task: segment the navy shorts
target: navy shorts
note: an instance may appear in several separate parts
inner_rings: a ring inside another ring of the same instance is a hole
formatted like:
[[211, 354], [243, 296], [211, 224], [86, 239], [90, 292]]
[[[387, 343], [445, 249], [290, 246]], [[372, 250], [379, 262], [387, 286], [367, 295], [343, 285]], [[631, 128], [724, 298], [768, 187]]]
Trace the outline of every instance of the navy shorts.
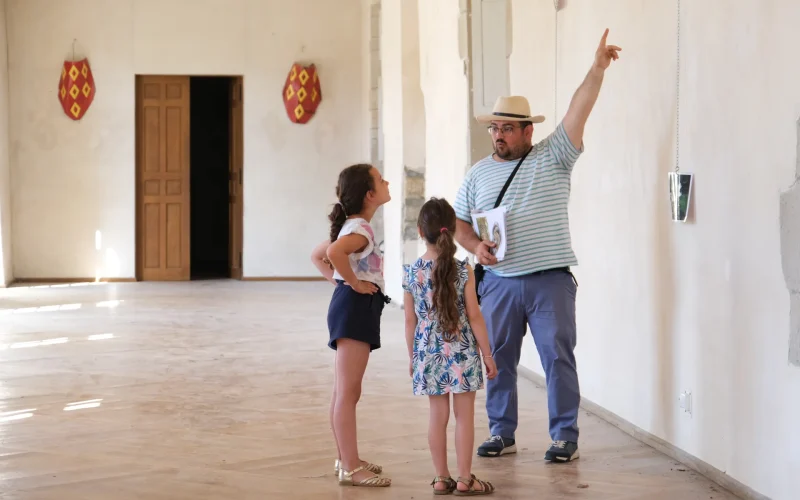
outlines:
[[370, 345], [370, 351], [380, 348], [380, 323], [382, 312], [388, 299], [380, 290], [373, 294], [360, 294], [342, 281], [338, 281], [333, 293], [330, 304], [327, 318], [329, 333], [329, 348], [336, 350], [337, 339], [346, 338], [364, 342]]

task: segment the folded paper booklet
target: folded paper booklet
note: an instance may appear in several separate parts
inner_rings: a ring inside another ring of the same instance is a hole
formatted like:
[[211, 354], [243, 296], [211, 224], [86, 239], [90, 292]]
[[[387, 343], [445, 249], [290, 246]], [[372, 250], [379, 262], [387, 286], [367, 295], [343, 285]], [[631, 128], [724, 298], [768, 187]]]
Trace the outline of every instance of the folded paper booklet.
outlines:
[[503, 205], [488, 211], [473, 211], [471, 215], [475, 232], [481, 240], [494, 242], [496, 246], [490, 249], [498, 261], [502, 261], [505, 255], [507, 239], [506, 236], [506, 209]]

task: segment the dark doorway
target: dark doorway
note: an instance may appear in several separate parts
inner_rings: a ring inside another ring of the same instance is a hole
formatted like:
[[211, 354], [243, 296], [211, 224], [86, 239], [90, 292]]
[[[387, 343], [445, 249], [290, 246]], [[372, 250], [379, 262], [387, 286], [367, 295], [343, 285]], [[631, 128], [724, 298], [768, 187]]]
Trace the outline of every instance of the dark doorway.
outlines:
[[191, 279], [231, 278], [230, 260], [229, 165], [231, 156], [230, 131], [231, 104], [230, 99], [231, 77], [190, 77], [190, 128], [191, 214]]

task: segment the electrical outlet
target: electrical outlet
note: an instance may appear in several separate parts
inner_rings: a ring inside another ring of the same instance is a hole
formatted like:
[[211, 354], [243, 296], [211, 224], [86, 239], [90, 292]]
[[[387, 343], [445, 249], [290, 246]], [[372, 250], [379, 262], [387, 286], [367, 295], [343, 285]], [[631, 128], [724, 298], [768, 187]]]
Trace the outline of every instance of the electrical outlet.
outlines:
[[685, 413], [692, 414], [692, 393], [687, 391], [683, 391], [679, 396], [679, 401], [680, 407]]

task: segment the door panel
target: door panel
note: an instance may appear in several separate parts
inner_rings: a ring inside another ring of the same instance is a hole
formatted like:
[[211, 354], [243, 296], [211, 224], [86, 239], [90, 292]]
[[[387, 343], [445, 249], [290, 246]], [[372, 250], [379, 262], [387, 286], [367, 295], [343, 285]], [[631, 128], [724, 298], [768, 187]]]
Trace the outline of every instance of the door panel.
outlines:
[[242, 176], [243, 162], [243, 126], [242, 77], [236, 77], [230, 79], [230, 144], [229, 181], [229, 259], [231, 278], [242, 279], [243, 209], [243, 180]]
[[190, 109], [189, 92], [189, 77], [173, 76], [139, 76], [137, 81], [137, 259], [139, 266], [137, 274], [140, 279], [157, 281], [180, 280], [190, 280], [190, 226], [189, 113]]

